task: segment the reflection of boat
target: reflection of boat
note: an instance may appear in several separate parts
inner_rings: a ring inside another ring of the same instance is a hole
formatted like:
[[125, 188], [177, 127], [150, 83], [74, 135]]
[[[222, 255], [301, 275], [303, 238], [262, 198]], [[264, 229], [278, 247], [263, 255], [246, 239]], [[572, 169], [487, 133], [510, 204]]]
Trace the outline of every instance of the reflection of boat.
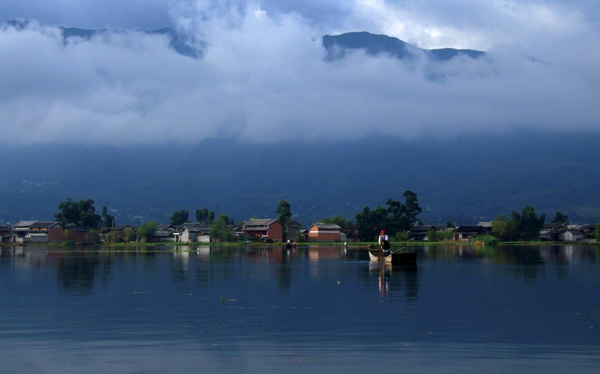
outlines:
[[392, 255], [391, 251], [387, 250], [373, 249], [369, 249], [369, 256], [370, 260], [375, 261], [382, 260], [387, 262], [391, 262], [392, 260]]

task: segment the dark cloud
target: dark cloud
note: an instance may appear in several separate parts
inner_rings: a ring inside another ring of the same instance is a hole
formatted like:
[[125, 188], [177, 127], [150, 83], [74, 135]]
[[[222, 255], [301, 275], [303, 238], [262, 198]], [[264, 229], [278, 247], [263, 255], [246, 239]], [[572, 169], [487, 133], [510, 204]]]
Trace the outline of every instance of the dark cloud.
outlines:
[[[338, 7], [329, 5], [329, 14], [346, 17], [336, 22], [341, 32], [370, 25], [375, 32], [405, 31], [415, 43], [428, 47], [448, 40], [449, 46], [471, 47], [490, 45], [490, 58], [481, 60], [457, 59], [443, 65], [419, 61], [409, 64], [389, 58], [374, 58], [357, 53], [334, 63], [325, 62], [320, 36], [328, 32], [324, 14], [317, 15], [318, 2], [296, 2], [283, 6], [232, 1], [211, 2], [191, 1], [169, 3], [170, 22], [189, 36], [206, 43], [203, 58], [195, 59], [176, 54], [165, 36], [133, 32], [112, 32], [87, 40], [73, 38], [65, 45], [57, 28], [34, 24], [24, 30], [4, 29], [0, 38], [0, 55], [2, 59], [0, 105], [3, 138], [14, 144], [63, 142], [119, 144], [177, 142], [194, 143], [210, 137], [227, 137], [247, 141], [339, 140], [356, 139], [375, 134], [407, 138], [433, 136], [442, 138], [469, 133], [498, 133], [524, 128], [558, 131], [598, 131], [597, 88], [600, 84], [598, 34], [594, 22], [587, 22], [580, 9], [563, 2], [466, 1], [459, 4], [456, 14], [473, 9], [473, 15], [493, 15], [492, 9], [505, 9], [495, 20], [505, 22], [502, 28], [494, 20], [469, 22], [465, 14], [459, 22], [441, 16], [450, 10], [445, 1], [424, 2], [436, 6], [429, 10], [419, 7], [420, 2], [387, 2], [371, 0]], [[149, 15], [153, 4], [160, 8], [166, 3], [150, 2], [144, 12]]]

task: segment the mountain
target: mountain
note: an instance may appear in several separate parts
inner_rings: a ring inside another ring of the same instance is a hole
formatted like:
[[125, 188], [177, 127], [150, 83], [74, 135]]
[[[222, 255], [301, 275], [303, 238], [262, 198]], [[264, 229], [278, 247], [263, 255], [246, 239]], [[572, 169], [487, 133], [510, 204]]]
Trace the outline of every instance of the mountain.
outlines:
[[[203, 54], [201, 48], [205, 46], [203, 42], [196, 40], [178, 32], [174, 27], [167, 27], [161, 29], [150, 31], [145, 31], [146, 34], [153, 35], [165, 35], [169, 40], [169, 46], [176, 52], [182, 55], [193, 58], [201, 58]], [[118, 30], [103, 29], [97, 30], [85, 29], [70, 27], [59, 27], [62, 33], [63, 41], [65, 44], [70, 40], [76, 38], [87, 40], [104, 35], [110, 32], [121, 32]], [[27, 21], [19, 20], [20, 21], [11, 20], [3, 23], [2, 28], [13, 27], [19, 30], [25, 28], [31, 24]]]
[[94, 198], [98, 210], [105, 205], [112, 209], [118, 224], [138, 223], [154, 219], [166, 223], [175, 210], [188, 209], [193, 220], [194, 209], [209, 208], [239, 220], [253, 217], [274, 218], [278, 200], [283, 199], [290, 203], [294, 217], [306, 225], [324, 217], [338, 214], [352, 219], [366, 206], [384, 205], [388, 198], [401, 200], [405, 189], [416, 192], [423, 211], [421, 218], [427, 223], [442, 223], [448, 220], [462, 224], [490, 220], [500, 213], [509, 214], [531, 204], [538, 212], [553, 216], [557, 210], [567, 214], [573, 223], [592, 223], [600, 220], [600, 134], [551, 134], [534, 131], [496, 137], [468, 136], [446, 142], [424, 139], [410, 141], [374, 138], [349, 143], [313, 144], [304, 143], [256, 145], [226, 140], [206, 140], [195, 146], [168, 145], [121, 148], [104, 146], [38, 146], [28, 148], [26, 152], [20, 147], [1, 147], [0, 154], [2, 177], [0, 181], [0, 222], [15, 222], [21, 219], [52, 219], [59, 203], [69, 197], [76, 199]]
[[383, 35], [372, 34], [367, 32], [352, 32], [334, 36], [328, 35], [323, 36], [322, 41], [324, 47], [328, 53], [328, 60], [336, 60], [345, 57], [349, 52], [360, 50], [371, 56], [388, 55], [398, 59], [413, 59], [423, 55], [433, 61], [447, 61], [457, 57], [466, 57], [474, 59], [480, 58], [486, 56], [485, 52], [467, 49], [454, 49], [450, 48], [426, 50], [414, 46], [396, 38]]
[[[371, 56], [388, 55], [398, 59], [404, 59], [409, 60], [424, 56], [433, 61], [447, 61], [457, 57], [465, 57], [476, 59], [486, 56], [485, 52], [467, 49], [458, 49], [448, 48], [427, 50], [416, 47], [397, 38], [365, 32], [351, 32], [338, 35], [326, 35], [322, 37], [322, 45], [327, 51], [327, 60], [332, 61], [344, 58], [347, 54], [357, 50], [363, 50], [367, 54]], [[169, 40], [170, 47], [179, 54], [193, 58], [201, 58], [206, 44], [202, 41], [178, 32], [176, 28], [166, 27], [161, 29], [144, 32], [150, 35], [165, 35]], [[119, 30], [113, 30], [105, 29], [95, 30], [67, 27], [58, 27], [62, 32], [64, 42], [67, 43], [70, 39], [79, 38], [87, 40], [111, 32], [119, 32]], [[26, 21], [6, 21], [2, 27], [13, 27], [17, 29], [23, 29], [30, 24]]]

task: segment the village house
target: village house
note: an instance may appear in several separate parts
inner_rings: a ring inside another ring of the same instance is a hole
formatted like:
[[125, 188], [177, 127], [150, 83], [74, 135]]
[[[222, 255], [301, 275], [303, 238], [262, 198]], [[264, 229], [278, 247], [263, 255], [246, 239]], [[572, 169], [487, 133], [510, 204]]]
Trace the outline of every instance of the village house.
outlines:
[[118, 225], [108, 228], [104, 228], [102, 234], [105, 240], [108, 238], [110, 240], [127, 242], [127, 234], [126, 229], [130, 229], [135, 231], [135, 229], [129, 225]]
[[13, 236], [11, 232], [12, 228], [11, 226], [7, 225], [0, 225], [0, 243], [12, 243], [13, 241]]
[[210, 227], [206, 225], [199, 223], [186, 223], [179, 229], [180, 235], [180, 242], [185, 243], [199, 242], [206, 243], [210, 243]]
[[283, 226], [278, 220], [274, 219], [252, 219], [248, 221], [245, 221], [242, 230], [247, 237], [251, 239], [269, 240], [276, 241], [283, 241]]
[[287, 232], [287, 239], [291, 240], [295, 240], [296, 237], [299, 231], [300, 231], [301, 225], [299, 222], [294, 219], [291, 219], [286, 222]]
[[417, 225], [412, 227], [408, 232], [411, 240], [420, 241], [427, 240], [427, 234], [431, 231], [442, 232], [449, 228], [445, 223], [440, 225]]
[[159, 225], [151, 239], [148, 241], [153, 242], [174, 242], [178, 241], [179, 237], [179, 233], [174, 225], [167, 224], [169, 225]]
[[547, 224], [544, 224], [543, 228], [540, 231], [540, 237], [539, 237], [541, 241], [558, 241], [561, 235], [566, 229], [565, 225], [558, 223], [551, 223]]
[[68, 240], [77, 243], [86, 243], [90, 240], [87, 236], [91, 229], [83, 227], [74, 227], [65, 229], [62, 235], [62, 240]]
[[577, 228], [572, 227], [574, 228], [568, 228], [562, 232], [560, 233], [559, 238], [560, 241], [569, 242], [575, 242], [584, 240], [585, 236], [584, 232]]
[[63, 227], [58, 223], [53, 221], [49, 222], [35, 221], [20, 221], [12, 228], [11, 232], [13, 236], [13, 241], [17, 243], [29, 244], [30, 243], [58, 243], [63, 241], [63, 237], [62, 235], [64, 231]]
[[458, 226], [454, 231], [454, 240], [459, 241], [470, 241], [474, 239], [478, 236], [486, 235], [491, 234], [491, 227], [486, 227], [478, 225], [473, 226]]
[[333, 224], [315, 223], [309, 228], [308, 233], [308, 241], [323, 242], [337, 242], [342, 240], [341, 233], [341, 228], [338, 224]]

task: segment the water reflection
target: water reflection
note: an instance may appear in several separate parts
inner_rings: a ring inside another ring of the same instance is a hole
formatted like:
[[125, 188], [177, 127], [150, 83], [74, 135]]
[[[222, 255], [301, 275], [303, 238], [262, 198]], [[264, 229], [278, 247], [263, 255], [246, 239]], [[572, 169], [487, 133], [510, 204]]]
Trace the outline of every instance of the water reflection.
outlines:
[[[322, 265], [328, 261], [364, 261], [369, 274], [376, 274], [378, 278], [378, 287], [382, 300], [388, 299], [388, 293], [401, 289], [408, 299], [418, 297], [419, 281], [417, 268], [394, 267], [389, 264], [369, 261], [367, 251], [359, 248], [345, 248], [341, 246], [307, 246], [290, 249], [269, 246], [261, 247], [233, 247], [205, 246], [196, 248], [163, 246], [150, 249], [146, 247], [107, 247], [97, 251], [81, 248], [15, 246], [2, 248], [1, 257], [10, 259], [14, 266], [33, 268], [49, 266], [55, 268], [58, 287], [68, 293], [90, 294], [98, 278], [104, 286], [109, 280], [115, 260], [152, 263], [160, 253], [171, 252], [170, 271], [173, 282], [186, 285], [191, 274], [199, 285], [209, 286], [214, 280], [217, 273], [226, 278], [232, 267], [217, 267], [205, 265], [224, 263], [264, 263], [278, 266], [276, 271], [280, 292], [287, 292], [292, 285], [294, 268], [293, 263], [307, 261], [309, 277], [318, 280], [328, 268]], [[517, 265], [511, 268], [515, 277], [534, 283], [536, 279], [547, 277], [547, 264], [552, 264], [555, 272], [559, 278], [568, 278], [571, 273], [570, 264], [582, 262], [599, 263], [600, 246], [508, 246], [492, 247], [427, 245], [407, 247], [406, 251], [418, 252], [420, 262], [453, 261], [487, 263], [499, 265]]]
[[[49, 247], [3, 247], [0, 257], [0, 351], [5, 353], [0, 361], [0, 372], [20, 372], [39, 357], [59, 357], [53, 372], [159, 372], [175, 361], [181, 371], [211, 372], [206, 362], [219, 359], [212, 372], [298, 372], [364, 372], [366, 368], [378, 372], [396, 372], [399, 361], [419, 371], [446, 372], [448, 368], [478, 372], [488, 370], [490, 360], [507, 371], [530, 364], [538, 372], [551, 372], [557, 367], [593, 372], [598, 366], [600, 316], [598, 256], [600, 248], [591, 246], [484, 247], [412, 246], [405, 250], [418, 253], [417, 266], [394, 266], [386, 262], [370, 261], [366, 249], [336, 246], [284, 248], [278, 247], [171, 247], [109, 247], [97, 249]], [[73, 360], [74, 350], [96, 359], [93, 363]]]

